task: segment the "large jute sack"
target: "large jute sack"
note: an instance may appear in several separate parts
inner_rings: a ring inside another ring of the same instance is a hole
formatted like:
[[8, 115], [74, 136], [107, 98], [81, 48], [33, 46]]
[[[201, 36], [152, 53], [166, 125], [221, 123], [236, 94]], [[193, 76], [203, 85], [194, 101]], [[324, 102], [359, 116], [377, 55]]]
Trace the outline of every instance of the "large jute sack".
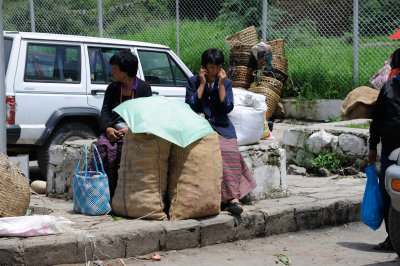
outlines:
[[380, 91], [366, 86], [362, 86], [355, 89], [349, 93], [343, 101], [341, 107], [341, 113], [344, 120], [347, 120], [361, 118], [372, 118], [373, 107], [375, 104]]
[[12, 160], [7, 156], [1, 153], [0, 154], [0, 217], [4, 217], [21, 216], [25, 215], [27, 209], [28, 209], [30, 201], [30, 188], [28, 180], [22, 172]]
[[171, 143], [163, 139], [151, 134], [135, 134], [129, 131], [124, 139], [121, 157], [120, 168], [118, 172], [118, 181], [114, 196], [112, 199], [112, 209], [115, 214], [135, 218], [140, 218], [160, 220], [167, 220], [167, 215], [163, 212], [164, 206], [163, 198], [166, 194], [167, 186], [168, 158], [170, 153]]
[[222, 169], [222, 160], [219, 145], [218, 134], [216, 133], [202, 138], [188, 146], [184, 149], [176, 145], [172, 145], [169, 161], [168, 184], [168, 193], [170, 201], [170, 207], [169, 214], [171, 220], [179, 220], [192, 218], [196, 218], [218, 214], [220, 212], [221, 196], [221, 185], [223, 172]]

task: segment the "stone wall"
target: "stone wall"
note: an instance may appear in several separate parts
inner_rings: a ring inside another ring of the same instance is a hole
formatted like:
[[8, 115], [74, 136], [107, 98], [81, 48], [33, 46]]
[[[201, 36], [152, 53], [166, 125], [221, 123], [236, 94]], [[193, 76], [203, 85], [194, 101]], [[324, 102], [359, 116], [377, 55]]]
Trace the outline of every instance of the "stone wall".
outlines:
[[[257, 183], [257, 187], [246, 197], [245, 201], [254, 201], [271, 197], [280, 197], [285, 196], [287, 187], [286, 182], [286, 153], [284, 149], [279, 148], [278, 143], [271, 140], [264, 140], [255, 145], [241, 146], [239, 148], [248, 166], [251, 170]], [[51, 147], [49, 152], [50, 156], [48, 169], [46, 194], [50, 197], [73, 199], [73, 178], [80, 155], [80, 150], [85, 143], [90, 147], [93, 141], [88, 139], [84, 141], [80, 140], [67, 143], [63, 145], [55, 145]]]
[[[353, 123], [357, 124], [369, 122], [371, 120], [365, 119], [356, 121], [348, 121], [336, 123], [331, 123], [317, 124], [310, 126], [297, 126], [285, 131], [283, 135], [283, 146], [287, 152], [287, 161], [298, 164], [302, 162], [304, 165], [300, 165], [307, 167], [308, 159], [314, 159], [318, 154], [332, 152], [336, 153], [341, 162], [342, 167], [350, 166], [355, 167], [358, 171], [364, 168], [369, 164], [367, 159], [369, 147], [368, 149], [369, 129], [348, 128], [344, 126]], [[379, 153], [380, 147], [377, 148]]]
[[239, 148], [246, 163], [251, 170], [258, 186], [243, 200], [248, 201], [255, 201], [272, 197], [281, 197], [286, 196], [287, 185], [286, 182], [286, 151], [280, 148], [277, 142], [266, 140], [262, 140], [257, 145], [241, 146]]
[[324, 121], [342, 117], [341, 116], [341, 108], [342, 100], [326, 100], [304, 101], [292, 100], [288, 99], [284, 99], [281, 101], [285, 111], [285, 119], [299, 119], [303, 120]]

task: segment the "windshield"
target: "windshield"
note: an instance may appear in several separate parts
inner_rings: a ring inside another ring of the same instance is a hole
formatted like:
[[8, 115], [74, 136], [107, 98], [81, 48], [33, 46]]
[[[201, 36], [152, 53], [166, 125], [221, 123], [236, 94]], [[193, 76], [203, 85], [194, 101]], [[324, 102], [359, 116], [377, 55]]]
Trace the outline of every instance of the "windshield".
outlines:
[[6, 71], [4, 72], [7, 72], [7, 69], [10, 56], [12, 45], [12, 39], [5, 39], [4, 42], [4, 49], [5, 65], [5, 69]]

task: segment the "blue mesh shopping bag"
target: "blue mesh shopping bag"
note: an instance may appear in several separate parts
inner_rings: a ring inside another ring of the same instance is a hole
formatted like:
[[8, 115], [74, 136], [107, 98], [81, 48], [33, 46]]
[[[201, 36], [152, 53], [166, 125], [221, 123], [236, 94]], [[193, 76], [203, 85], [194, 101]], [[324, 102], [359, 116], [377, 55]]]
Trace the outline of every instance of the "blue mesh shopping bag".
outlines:
[[[74, 205], [74, 211], [84, 214], [93, 215], [101, 215], [109, 213], [111, 211], [110, 198], [108, 179], [106, 174], [98, 151], [96, 146], [92, 144], [92, 149], [94, 164], [96, 168], [96, 171], [87, 171], [88, 162], [87, 157], [87, 145], [83, 146], [80, 158], [74, 178], [74, 189], [73, 193]], [[79, 171], [82, 158], [85, 152], [85, 162], [84, 171]], [[98, 168], [97, 159], [101, 166], [101, 172]]]

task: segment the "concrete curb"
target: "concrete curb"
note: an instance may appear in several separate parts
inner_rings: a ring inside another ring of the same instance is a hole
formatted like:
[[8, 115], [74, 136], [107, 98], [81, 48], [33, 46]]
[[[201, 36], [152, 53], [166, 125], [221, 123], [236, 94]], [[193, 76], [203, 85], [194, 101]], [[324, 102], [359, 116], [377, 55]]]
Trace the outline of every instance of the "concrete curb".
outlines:
[[209, 245], [238, 240], [315, 228], [323, 226], [341, 224], [360, 220], [362, 197], [358, 195], [350, 198], [338, 199], [326, 199], [303, 203], [300, 199], [293, 205], [283, 204], [278, 205], [270, 204], [273, 200], [262, 201], [254, 206], [244, 206], [244, 211], [240, 217], [234, 217], [223, 211], [220, 215], [211, 217], [173, 222], [129, 220], [114, 221], [112, 225], [81, 232], [30, 238], [3, 238], [0, 242], [0, 258], [1, 264], [16, 265], [46, 265], [80, 263], [90, 260], [132, 257], [157, 251], [176, 250]]

